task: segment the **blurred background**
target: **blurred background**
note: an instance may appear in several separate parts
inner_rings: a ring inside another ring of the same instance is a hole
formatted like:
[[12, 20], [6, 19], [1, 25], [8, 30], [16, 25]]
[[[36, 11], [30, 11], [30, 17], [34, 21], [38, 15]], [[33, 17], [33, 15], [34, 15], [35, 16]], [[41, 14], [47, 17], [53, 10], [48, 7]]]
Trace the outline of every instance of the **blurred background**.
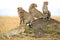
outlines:
[[50, 11], [53, 17], [54, 16], [60, 16], [60, 0], [0, 0], [0, 16], [18, 16], [17, 9], [17, 7], [21, 7], [25, 10], [28, 11], [28, 9], [30, 5], [30, 4], [35, 3], [39, 6], [36, 8], [42, 12], [42, 8], [43, 4], [44, 1], [48, 1], [49, 2], [48, 7], [48, 8]]

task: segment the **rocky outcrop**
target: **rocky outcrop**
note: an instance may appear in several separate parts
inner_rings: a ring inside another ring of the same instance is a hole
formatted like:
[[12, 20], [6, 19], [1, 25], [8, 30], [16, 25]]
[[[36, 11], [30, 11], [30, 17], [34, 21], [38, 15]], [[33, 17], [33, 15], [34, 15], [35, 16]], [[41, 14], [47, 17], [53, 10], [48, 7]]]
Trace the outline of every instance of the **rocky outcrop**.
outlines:
[[59, 28], [60, 30], [60, 22], [59, 22], [56, 20], [50, 18], [50, 20], [46, 20], [42, 18], [38, 19], [32, 22], [31, 28], [32, 27], [35, 31], [36, 29], [35, 34], [35, 35], [40, 37], [45, 34], [49, 34], [60, 33]]

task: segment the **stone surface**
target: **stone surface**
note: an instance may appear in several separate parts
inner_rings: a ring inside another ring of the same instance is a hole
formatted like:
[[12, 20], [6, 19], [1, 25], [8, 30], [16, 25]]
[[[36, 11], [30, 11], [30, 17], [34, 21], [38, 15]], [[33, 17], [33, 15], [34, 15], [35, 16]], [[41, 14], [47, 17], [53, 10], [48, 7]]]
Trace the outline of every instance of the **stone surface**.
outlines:
[[35, 31], [36, 29], [35, 34], [35, 35], [40, 37], [46, 33], [49, 34], [53, 34], [59, 32], [60, 33], [58, 29], [60, 29], [60, 22], [57, 21], [53, 19], [47, 20], [41, 18], [39, 19], [38, 19], [32, 22], [31, 28], [32, 27]]

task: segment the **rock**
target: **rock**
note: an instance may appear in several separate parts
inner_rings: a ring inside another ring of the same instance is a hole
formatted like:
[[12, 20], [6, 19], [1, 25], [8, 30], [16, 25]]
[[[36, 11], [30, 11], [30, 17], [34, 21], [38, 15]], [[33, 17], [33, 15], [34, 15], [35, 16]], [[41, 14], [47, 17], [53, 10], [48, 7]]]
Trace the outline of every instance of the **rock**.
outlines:
[[[52, 33], [54, 33], [54, 31], [55, 33], [58, 28], [56, 27], [60, 27], [57, 25], [60, 25], [60, 22], [56, 21], [57, 20], [51, 19], [46, 21], [45, 19], [41, 18], [39, 19], [38, 19], [32, 22], [31, 28], [32, 27], [35, 31], [36, 29], [35, 35], [41, 37], [39, 36], [44, 35], [44, 33], [54, 34]], [[56, 30], [56, 28], [57, 28], [57, 29]]]

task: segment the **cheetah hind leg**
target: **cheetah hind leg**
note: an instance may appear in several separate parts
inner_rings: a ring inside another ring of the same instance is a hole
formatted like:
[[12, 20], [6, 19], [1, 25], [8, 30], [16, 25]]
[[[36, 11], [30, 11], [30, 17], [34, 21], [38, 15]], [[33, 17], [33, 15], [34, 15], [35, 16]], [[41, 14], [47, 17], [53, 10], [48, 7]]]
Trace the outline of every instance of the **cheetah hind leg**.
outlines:
[[17, 34], [14, 36], [21, 38], [23, 38], [23, 35], [21, 34]]
[[5, 36], [2, 35], [0, 38], [3, 39], [5, 39]]
[[4, 39], [8, 38], [9, 39], [11, 38], [7, 35], [3, 35], [2, 38]]
[[7, 35], [6, 38], [11, 39], [11, 36]]

